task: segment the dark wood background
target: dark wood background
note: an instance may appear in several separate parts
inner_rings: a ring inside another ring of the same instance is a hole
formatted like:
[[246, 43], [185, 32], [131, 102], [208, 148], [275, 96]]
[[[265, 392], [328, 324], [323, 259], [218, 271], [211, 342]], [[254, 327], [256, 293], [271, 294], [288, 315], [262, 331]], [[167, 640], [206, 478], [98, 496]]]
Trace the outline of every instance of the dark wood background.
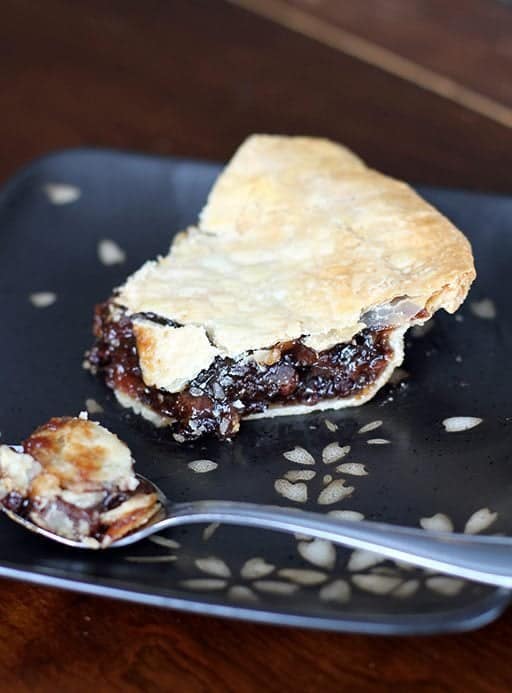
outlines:
[[[95, 145], [225, 160], [248, 133], [256, 131], [319, 134], [345, 142], [378, 168], [410, 181], [511, 193], [512, 147], [512, 9], [496, 0], [416, 0], [242, 0], [232, 3], [210, 0], [2, 0], [0, 16], [0, 180], [4, 180], [22, 164], [52, 149]], [[3, 690], [244, 691], [457, 691], [504, 691], [510, 689], [512, 620], [509, 614], [480, 632], [442, 637], [390, 639], [285, 629], [218, 620], [109, 601], [3, 581], [0, 603], [0, 668]]]

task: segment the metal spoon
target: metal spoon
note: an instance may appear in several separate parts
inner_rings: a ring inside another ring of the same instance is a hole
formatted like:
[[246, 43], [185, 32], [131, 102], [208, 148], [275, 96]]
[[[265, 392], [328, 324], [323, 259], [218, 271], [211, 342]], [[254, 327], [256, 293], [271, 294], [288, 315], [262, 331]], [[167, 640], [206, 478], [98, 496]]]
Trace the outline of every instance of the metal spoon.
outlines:
[[[389, 558], [458, 577], [512, 589], [512, 538], [496, 536], [476, 536], [442, 532], [435, 532], [395, 525], [365, 521], [346, 521], [317, 513], [266, 505], [227, 501], [197, 501], [182, 503], [175, 503], [168, 499], [156, 485], [141, 475], [137, 475], [140, 480], [149, 483], [157, 494], [161, 503], [161, 509], [147, 524], [110, 544], [108, 548], [126, 547], [164, 529], [187, 524], [219, 522], [225, 524], [254, 527], [308, 535], [353, 548], [368, 550]], [[60, 536], [38, 526], [8, 509], [2, 508], [8, 517], [33, 532], [67, 546], [78, 548], [92, 548], [81, 542]]]

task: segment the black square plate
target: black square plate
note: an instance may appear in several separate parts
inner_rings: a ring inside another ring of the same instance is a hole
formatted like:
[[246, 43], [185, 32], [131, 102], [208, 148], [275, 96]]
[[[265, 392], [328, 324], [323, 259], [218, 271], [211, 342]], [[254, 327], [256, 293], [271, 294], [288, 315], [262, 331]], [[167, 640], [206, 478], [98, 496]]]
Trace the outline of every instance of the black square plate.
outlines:
[[[4, 442], [18, 442], [51, 416], [77, 414], [91, 398], [104, 408], [96, 417], [129, 443], [141, 471], [177, 499], [233, 499], [293, 505], [276, 491], [276, 481], [292, 470], [309, 470], [311, 479], [301, 481], [306, 509], [321, 511], [353, 511], [371, 519], [418, 526], [419, 520], [443, 512], [459, 532], [482, 507], [497, 514], [486, 531], [512, 533], [512, 427], [511, 317], [512, 199], [450, 190], [422, 189], [422, 193], [467, 232], [474, 246], [479, 277], [458, 318], [440, 313], [424, 337], [410, 336], [405, 366], [411, 377], [399, 385], [389, 386], [363, 408], [244, 423], [235, 442], [202, 441], [181, 446], [120, 408], [104, 386], [81, 368], [84, 350], [91, 344], [92, 308], [147, 259], [167, 252], [173, 232], [193, 222], [220, 167], [191, 160], [163, 159], [109, 151], [81, 150], [52, 154], [26, 167], [5, 186], [0, 196], [0, 292], [2, 308], [0, 431]], [[103, 595], [192, 611], [276, 623], [375, 633], [443, 632], [480, 626], [498, 615], [508, 603], [509, 592], [426, 573], [356, 553], [264, 531], [222, 527], [191, 527], [126, 549], [98, 553], [65, 549], [30, 534], [0, 517], [0, 575]], [[324, 446], [337, 442], [352, 449], [342, 462], [364, 463], [367, 474], [359, 477], [322, 462]], [[125, 262], [108, 266], [99, 262], [97, 247], [102, 238], [114, 240], [126, 254]], [[451, 416], [476, 416], [484, 420], [477, 428], [459, 433], [446, 433], [441, 422]], [[322, 489], [342, 478], [352, 493], [328, 506], [322, 503]], [[297, 445], [308, 451], [316, 462], [305, 467], [282, 456]], [[55, 292], [58, 300], [46, 308], [34, 307], [28, 295], [43, 291]], [[486, 298], [492, 299], [497, 317], [481, 318], [470, 309]], [[218, 466], [207, 473], [196, 473], [187, 463], [199, 459], [213, 460]], [[372, 432], [357, 433], [362, 426], [378, 420], [384, 423]], [[367, 444], [373, 438], [385, 439], [387, 444]], [[74, 188], [47, 188], [50, 183]]]

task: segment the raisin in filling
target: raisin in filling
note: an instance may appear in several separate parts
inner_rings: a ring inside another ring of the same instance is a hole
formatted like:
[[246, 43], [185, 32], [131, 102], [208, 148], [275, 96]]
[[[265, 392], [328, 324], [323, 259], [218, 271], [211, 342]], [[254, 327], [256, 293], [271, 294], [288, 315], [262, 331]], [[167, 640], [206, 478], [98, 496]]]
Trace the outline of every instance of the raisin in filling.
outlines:
[[170, 393], [145, 385], [140, 368], [132, 322], [127, 315], [111, 309], [112, 305], [110, 301], [96, 307], [94, 323], [95, 345], [87, 357], [94, 372], [102, 372], [108, 386], [123, 393], [147, 406], [160, 415], [175, 420], [174, 430], [185, 438], [194, 438], [211, 432], [221, 438], [229, 437], [238, 430], [240, 417], [263, 411], [271, 404], [288, 405], [298, 404], [313, 405], [324, 399], [349, 397], [362, 393], [377, 380], [393, 354], [389, 341], [390, 330], [363, 330], [348, 343], [339, 344], [328, 350], [316, 352], [297, 340], [278, 345], [281, 355], [278, 361], [269, 366], [261, 365], [251, 358], [236, 360], [226, 357], [217, 357], [209, 368], [199, 373], [183, 392]]

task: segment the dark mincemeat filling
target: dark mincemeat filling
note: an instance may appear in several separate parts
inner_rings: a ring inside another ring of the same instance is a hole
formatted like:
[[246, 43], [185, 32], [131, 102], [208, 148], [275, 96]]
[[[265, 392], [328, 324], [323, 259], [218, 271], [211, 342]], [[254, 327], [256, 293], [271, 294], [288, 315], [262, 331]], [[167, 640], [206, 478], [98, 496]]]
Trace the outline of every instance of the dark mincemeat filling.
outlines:
[[[154, 387], [149, 387], [143, 382], [131, 319], [125, 315], [112, 319], [111, 303], [108, 301], [96, 307], [94, 325], [96, 343], [87, 357], [93, 371], [103, 373], [108, 386], [121, 391], [144, 404], [159, 414], [176, 420], [173, 430], [188, 439], [211, 433], [221, 438], [228, 438], [238, 430], [240, 417], [266, 410], [270, 404], [289, 405], [299, 404], [312, 405], [326, 399], [353, 396], [366, 390], [379, 377], [393, 353], [389, 343], [389, 329], [374, 330], [366, 329], [357, 334], [350, 343], [339, 344], [328, 350], [317, 352], [307, 347], [299, 340], [280, 344], [281, 358], [271, 366], [263, 366], [250, 359], [239, 360], [217, 357], [210, 367], [199, 374], [184, 391], [172, 394]], [[157, 317], [146, 313], [144, 318], [153, 319]]]

